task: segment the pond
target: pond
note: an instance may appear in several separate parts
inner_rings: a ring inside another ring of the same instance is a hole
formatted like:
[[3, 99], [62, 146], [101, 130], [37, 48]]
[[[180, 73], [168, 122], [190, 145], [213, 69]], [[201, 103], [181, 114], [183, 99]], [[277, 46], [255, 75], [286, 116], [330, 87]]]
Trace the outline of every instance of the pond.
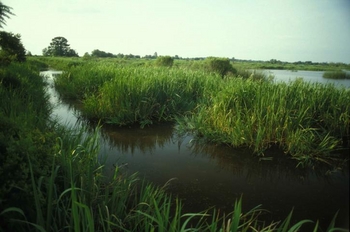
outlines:
[[[323, 226], [328, 225], [335, 213], [339, 210], [338, 222], [343, 226], [348, 228], [349, 222], [349, 169], [343, 170], [330, 170], [321, 168], [316, 171], [311, 169], [297, 169], [295, 162], [284, 155], [277, 149], [271, 149], [266, 155], [265, 159], [256, 158], [249, 149], [234, 149], [225, 145], [205, 144], [197, 143], [190, 134], [182, 135], [177, 134], [173, 124], [165, 123], [143, 128], [137, 127], [119, 127], [108, 125], [104, 125], [101, 130], [101, 144], [100, 159], [106, 161], [106, 175], [110, 175], [115, 165], [121, 166], [123, 171], [127, 173], [133, 173], [138, 172], [140, 177], [161, 186], [169, 182], [168, 191], [183, 200], [186, 212], [198, 212], [214, 206], [223, 211], [229, 212], [233, 210], [234, 203], [237, 198], [243, 195], [243, 208], [245, 212], [261, 203], [263, 208], [271, 211], [262, 216], [262, 220], [283, 220], [294, 207], [293, 219], [297, 220], [308, 219], [321, 221]], [[48, 90], [51, 96], [51, 103], [55, 105], [52, 117], [58, 117], [61, 123], [78, 127], [84, 124], [76, 118], [80, 112], [70, 103], [61, 101], [52, 86]], [[49, 71], [42, 74], [48, 76], [48, 81], [52, 83], [54, 73]]]
[[[324, 71], [300, 71], [282, 70], [278, 70], [268, 69], [263, 71], [269, 75], [273, 75], [274, 77], [274, 81], [277, 82], [284, 82], [293, 81], [297, 79], [298, 78], [303, 78], [304, 81], [314, 83], [330, 84], [334, 84], [336, 86], [342, 86], [346, 88], [350, 88], [350, 79], [331, 79], [323, 78]], [[350, 71], [343, 70], [346, 71], [344, 72], [350, 73]]]

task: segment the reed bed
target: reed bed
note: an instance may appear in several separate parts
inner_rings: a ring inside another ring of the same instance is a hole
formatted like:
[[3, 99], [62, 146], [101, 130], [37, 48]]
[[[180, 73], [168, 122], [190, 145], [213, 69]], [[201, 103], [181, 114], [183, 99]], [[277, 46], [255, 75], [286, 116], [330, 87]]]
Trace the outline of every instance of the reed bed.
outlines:
[[287, 153], [304, 164], [317, 160], [326, 162], [330, 159], [337, 158], [332, 156], [342, 142], [342, 138], [349, 134], [350, 118], [350, 107], [348, 103], [350, 99], [350, 92], [346, 89], [339, 89], [331, 85], [314, 84], [306, 83], [301, 80], [288, 84], [284, 83], [272, 84], [268, 82], [257, 82], [241, 79], [237, 79], [225, 82], [225, 87], [218, 93], [213, 95], [209, 104], [201, 106], [196, 113], [178, 120], [182, 127], [190, 129], [199, 136], [203, 136], [211, 141], [228, 144], [237, 147], [252, 147], [256, 153], [262, 155], [266, 149], [275, 144], [279, 146]]
[[343, 138], [349, 136], [350, 114], [349, 102], [350, 98], [350, 92], [344, 88], [337, 88], [331, 85], [305, 83], [301, 79], [290, 83], [274, 83], [260, 72], [239, 70], [236, 77], [227, 77], [223, 79], [216, 74], [190, 70], [185, 68], [131, 67], [102, 62], [94, 65], [91, 63], [71, 68], [58, 78], [55, 83], [62, 95], [81, 100], [83, 104], [82, 115], [88, 118], [122, 126], [138, 123], [142, 127], [157, 121], [176, 121], [180, 128], [194, 133], [216, 143], [225, 143], [235, 147], [250, 147], [259, 155], [263, 155], [266, 149], [273, 145], [277, 145], [304, 165], [312, 164], [313, 161], [329, 162], [334, 159], [340, 158], [334, 153], [342, 146]]
[[164, 68], [150, 67], [146, 68], [118, 67], [110, 65], [102, 65], [90, 68], [78, 67], [65, 73], [56, 80], [55, 84], [60, 92], [65, 96], [70, 96], [75, 95], [75, 97], [82, 100], [84, 104], [83, 111], [83, 115], [91, 119], [99, 119], [105, 122], [120, 125], [124, 125], [136, 123], [143, 125], [151, 124], [154, 121], [166, 121], [173, 120], [174, 115], [182, 115], [192, 111], [197, 107], [198, 103], [202, 101], [204, 93], [207, 89], [218, 88], [220, 79], [214, 74], [210, 76], [203, 72]]

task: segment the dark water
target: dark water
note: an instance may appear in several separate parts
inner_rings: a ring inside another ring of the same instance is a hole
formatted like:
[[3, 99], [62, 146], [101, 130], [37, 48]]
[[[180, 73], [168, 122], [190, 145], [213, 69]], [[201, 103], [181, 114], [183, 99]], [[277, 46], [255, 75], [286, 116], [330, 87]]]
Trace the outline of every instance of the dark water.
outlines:
[[[245, 212], [261, 203], [263, 208], [271, 211], [262, 217], [267, 220], [283, 220], [294, 207], [294, 219], [299, 220], [305, 219], [320, 220], [323, 224], [328, 225], [335, 213], [339, 210], [338, 222], [340, 226], [348, 228], [349, 224], [349, 169], [343, 170], [330, 170], [322, 168], [316, 170], [295, 168], [296, 163], [277, 149], [273, 149], [264, 155], [267, 160], [260, 160], [247, 149], [234, 149], [230, 147], [199, 143], [195, 141], [191, 135], [177, 135], [174, 124], [157, 124], [142, 129], [138, 127], [123, 128], [112, 126], [103, 126], [101, 134], [102, 139], [101, 146], [100, 159], [106, 161], [106, 174], [112, 174], [114, 165], [123, 166], [123, 171], [129, 173], [138, 172], [140, 176], [156, 184], [161, 186], [171, 180], [167, 190], [181, 198], [185, 205], [184, 209], [189, 212], [198, 212], [214, 206], [224, 211], [229, 212], [233, 210], [235, 200], [241, 196], [243, 197], [243, 208]], [[57, 105], [53, 113], [65, 124], [82, 126], [75, 116], [80, 113], [68, 104], [60, 101], [53, 89], [49, 89], [52, 103]]]

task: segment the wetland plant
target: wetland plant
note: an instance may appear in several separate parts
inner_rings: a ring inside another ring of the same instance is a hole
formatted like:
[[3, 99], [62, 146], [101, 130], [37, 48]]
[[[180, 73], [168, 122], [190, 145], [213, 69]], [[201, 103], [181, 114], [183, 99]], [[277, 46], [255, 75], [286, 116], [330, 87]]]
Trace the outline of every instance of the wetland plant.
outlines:
[[339, 71], [328, 71], [324, 72], [323, 76], [324, 78], [333, 79], [350, 79], [350, 73], [346, 73], [348, 72], [337, 70]]

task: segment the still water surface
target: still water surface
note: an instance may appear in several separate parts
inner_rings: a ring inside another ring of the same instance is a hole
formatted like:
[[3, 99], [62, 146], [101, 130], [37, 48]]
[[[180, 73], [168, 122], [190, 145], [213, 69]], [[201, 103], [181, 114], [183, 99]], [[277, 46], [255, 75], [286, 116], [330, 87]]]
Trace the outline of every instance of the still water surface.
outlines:
[[[334, 84], [336, 86], [342, 86], [346, 88], [350, 88], [350, 80], [348, 79], [338, 79], [340, 80], [333, 79], [329, 79], [323, 78], [324, 71], [301, 71], [279, 70], [274, 70], [270, 69], [272, 70], [264, 70], [265, 73], [269, 75], [273, 75], [274, 77], [275, 82], [284, 82], [293, 81], [297, 79], [298, 78], [303, 78], [304, 81], [314, 83], [330, 84]], [[344, 70], [345, 72], [350, 73], [350, 71]]]
[[[236, 199], [243, 195], [243, 210], [247, 211], [256, 206], [262, 204], [262, 208], [272, 211], [263, 217], [267, 220], [282, 220], [294, 207], [294, 216], [295, 220], [308, 219], [316, 220], [320, 219], [323, 223], [328, 224], [337, 210], [340, 210], [338, 219], [341, 225], [348, 228], [349, 206], [349, 170], [333, 170], [329, 172], [326, 168], [316, 171], [308, 169], [295, 169], [296, 163], [286, 157], [279, 150], [272, 150], [265, 155], [273, 160], [260, 160], [248, 150], [210, 144], [205, 145], [196, 143], [191, 135], [179, 135], [175, 132], [174, 125], [169, 123], [155, 125], [142, 129], [138, 127], [127, 127], [103, 126], [101, 133], [101, 144], [100, 159], [106, 161], [106, 174], [112, 174], [114, 165], [121, 165], [125, 173], [133, 173], [138, 172], [140, 177], [161, 186], [171, 180], [168, 191], [179, 196], [185, 204], [185, 211], [198, 212], [212, 206], [228, 212], [232, 210]], [[52, 87], [47, 90], [51, 96], [51, 103], [56, 105], [52, 115], [60, 120], [65, 125], [81, 127], [83, 122], [76, 119], [80, 112], [67, 102], [62, 102]], [[48, 83], [53, 82], [52, 72], [42, 72], [48, 76]], [[275, 70], [281, 73], [285, 72], [285, 77], [294, 72]], [[299, 77], [302, 72], [297, 72]]]

